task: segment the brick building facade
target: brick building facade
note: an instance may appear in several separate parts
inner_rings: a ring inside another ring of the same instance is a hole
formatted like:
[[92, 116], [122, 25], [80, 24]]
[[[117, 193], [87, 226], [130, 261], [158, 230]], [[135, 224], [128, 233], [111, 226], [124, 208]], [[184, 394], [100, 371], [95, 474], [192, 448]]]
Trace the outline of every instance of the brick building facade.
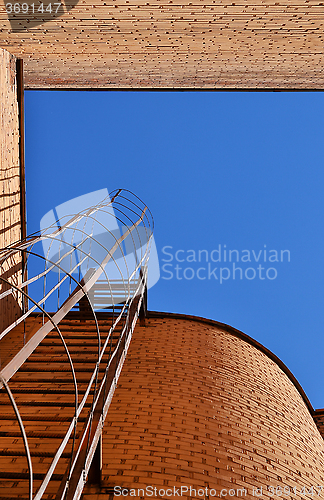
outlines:
[[[223, 490], [224, 498], [241, 496], [241, 490], [246, 489], [246, 498], [255, 498], [262, 487], [262, 498], [273, 498], [272, 491], [282, 492], [285, 498], [315, 498], [324, 480], [324, 442], [315, 421], [316, 417], [306, 396], [294, 377], [278, 358], [251, 338], [226, 325], [198, 318], [151, 312], [145, 327], [136, 327], [129, 351], [103, 430], [103, 456], [102, 487], [86, 486], [84, 500], [104, 498], [116, 488], [117, 497], [123, 488], [133, 494], [150, 486], [157, 488], [157, 498], [178, 497], [173, 488], [183, 488], [183, 498], [199, 497], [198, 490], [207, 489], [209, 498]], [[167, 490], [165, 496], [158, 494], [158, 489]], [[198, 491], [190, 494], [190, 486]]]
[[[102, 500], [115, 495], [126, 497], [151, 486], [155, 498], [178, 498], [178, 489], [182, 490], [184, 498], [206, 497], [287, 498], [291, 499], [318, 498], [324, 482], [324, 410], [314, 411], [298, 382], [278, 358], [251, 338], [229, 326], [199, 318], [161, 313], [149, 313], [145, 326], [137, 325], [105, 423], [102, 435], [102, 467], [101, 484], [87, 484], [83, 493], [83, 500]], [[0, 114], [1, 178], [2, 248], [24, 236], [24, 199], [21, 95], [18, 91], [17, 60], [0, 48]], [[48, 438], [45, 456], [34, 450], [34, 458], [42, 477], [63, 424], [56, 417], [56, 412], [65, 423], [62, 407], [72, 405], [64, 374], [60, 374], [56, 367], [43, 382], [18, 372], [16, 379], [18, 400], [23, 399], [24, 417], [28, 413], [31, 441], [35, 442], [35, 407], [41, 402], [43, 407], [38, 409], [38, 421], [43, 422], [39, 439]], [[22, 446], [14, 432], [15, 418], [13, 411], [4, 414], [9, 405], [3, 391], [2, 417], [6, 417], [0, 432], [4, 443], [0, 457], [0, 499], [27, 500], [25, 459]], [[2, 304], [3, 328], [22, 314], [19, 301], [9, 299]], [[20, 284], [24, 270], [22, 258], [9, 268], [12, 283]], [[61, 388], [46, 393], [48, 381], [61, 377], [59, 384], [65, 384], [65, 394]], [[31, 406], [27, 400], [31, 384], [38, 390], [45, 390], [41, 398], [38, 394]], [[58, 408], [50, 417], [53, 428], [49, 437], [50, 426], [46, 422], [45, 408]], [[29, 360], [29, 370], [36, 372], [41, 359]], [[42, 498], [54, 500], [56, 484], [51, 483], [51, 490]], [[39, 349], [52, 348], [50, 338]], [[23, 377], [28, 387], [18, 387]], [[5, 466], [11, 470], [1, 476]], [[72, 409], [67, 417], [73, 418]], [[68, 453], [63, 459], [69, 462]]]

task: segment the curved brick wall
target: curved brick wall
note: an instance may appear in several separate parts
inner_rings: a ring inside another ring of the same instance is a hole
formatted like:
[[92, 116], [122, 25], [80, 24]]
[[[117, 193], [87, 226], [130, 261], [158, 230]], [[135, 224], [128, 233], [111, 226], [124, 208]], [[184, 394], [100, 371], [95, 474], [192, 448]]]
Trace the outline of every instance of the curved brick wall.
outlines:
[[151, 485], [162, 488], [186, 486], [215, 488], [218, 496], [221, 489], [231, 490], [231, 496], [224, 491], [225, 498], [237, 497], [236, 488], [246, 488], [246, 498], [253, 498], [253, 487], [263, 487], [263, 498], [272, 497], [266, 490], [267, 486], [289, 486], [292, 492], [282, 498], [319, 498], [315, 491], [304, 495], [303, 487], [324, 485], [324, 442], [301, 394], [294, 384], [273, 359], [256, 347], [222, 328], [190, 319], [178, 319], [173, 315], [148, 319], [146, 327], [137, 326], [130, 347], [103, 431], [103, 494], [105, 487], [118, 485], [130, 488], [144, 488]]

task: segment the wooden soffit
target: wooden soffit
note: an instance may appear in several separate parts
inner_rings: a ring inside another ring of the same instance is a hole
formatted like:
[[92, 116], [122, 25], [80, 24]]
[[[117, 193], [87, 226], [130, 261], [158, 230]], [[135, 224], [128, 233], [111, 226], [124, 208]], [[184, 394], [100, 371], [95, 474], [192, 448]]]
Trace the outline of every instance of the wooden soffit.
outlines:
[[[273, 0], [234, 1], [218, 0], [149, 0], [99, 0], [95, 3], [88, 0], [66, 0], [56, 17], [51, 14], [36, 14], [28, 19], [23, 13], [8, 16], [4, 3], [0, 3], [0, 45], [16, 56], [24, 59], [25, 88], [30, 89], [89, 89], [312, 89], [324, 89], [323, 54], [324, 46], [324, 3], [317, 0], [294, 0], [282, 2]], [[30, 10], [32, 2], [28, 0]], [[44, 7], [49, 3], [45, 0]]]

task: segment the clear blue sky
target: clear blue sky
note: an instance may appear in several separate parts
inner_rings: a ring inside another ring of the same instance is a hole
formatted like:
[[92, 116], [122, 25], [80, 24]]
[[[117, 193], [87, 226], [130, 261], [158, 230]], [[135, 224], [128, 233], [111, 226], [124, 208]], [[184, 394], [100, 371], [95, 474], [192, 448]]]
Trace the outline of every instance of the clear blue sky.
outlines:
[[[117, 188], [129, 189], [144, 200], [152, 212], [155, 220], [155, 236], [161, 267], [161, 279], [149, 292], [149, 309], [198, 315], [227, 323], [255, 338], [280, 357], [298, 379], [315, 408], [324, 407], [323, 318], [323, 180], [324, 93], [204, 92], [65, 92], [27, 91], [25, 95], [26, 113], [26, 164], [28, 233], [38, 230], [40, 218], [50, 209], [74, 197], [106, 187], [111, 191]], [[233, 262], [243, 271], [238, 270], [233, 280]], [[222, 250], [222, 261], [217, 263], [219, 244]], [[233, 251], [232, 262], [228, 262], [228, 249]], [[290, 250], [283, 257], [280, 262], [280, 250]], [[250, 250], [251, 262], [244, 262], [248, 255]], [[227, 252], [224, 263], [224, 244]]]

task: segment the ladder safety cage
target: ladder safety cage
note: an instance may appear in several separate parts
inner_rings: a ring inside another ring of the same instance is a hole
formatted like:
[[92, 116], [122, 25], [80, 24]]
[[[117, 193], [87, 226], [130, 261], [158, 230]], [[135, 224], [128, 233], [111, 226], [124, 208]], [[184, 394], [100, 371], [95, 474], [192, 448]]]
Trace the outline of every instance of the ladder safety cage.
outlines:
[[[80, 497], [99, 440], [104, 422], [118, 379], [138, 316], [145, 307], [148, 263], [153, 234], [153, 218], [147, 206], [130, 191], [118, 189], [90, 206], [86, 206], [77, 213], [66, 214], [31, 236], [0, 251], [0, 311], [5, 314], [10, 300], [18, 304], [21, 313], [0, 332], [0, 404], [4, 410], [0, 422], [17, 422], [2, 433], [0, 427], [0, 464], [1, 491], [14, 479], [24, 485], [27, 500], [41, 500], [46, 493], [55, 495], [56, 500], [76, 500]], [[24, 264], [20, 277], [8, 275], [8, 268], [18, 255]], [[13, 473], [7, 457], [24, 457], [25, 463]], [[47, 450], [48, 439], [53, 439], [56, 443]], [[23, 400], [24, 394], [29, 394], [29, 401]], [[49, 464], [44, 467], [44, 456]]]

